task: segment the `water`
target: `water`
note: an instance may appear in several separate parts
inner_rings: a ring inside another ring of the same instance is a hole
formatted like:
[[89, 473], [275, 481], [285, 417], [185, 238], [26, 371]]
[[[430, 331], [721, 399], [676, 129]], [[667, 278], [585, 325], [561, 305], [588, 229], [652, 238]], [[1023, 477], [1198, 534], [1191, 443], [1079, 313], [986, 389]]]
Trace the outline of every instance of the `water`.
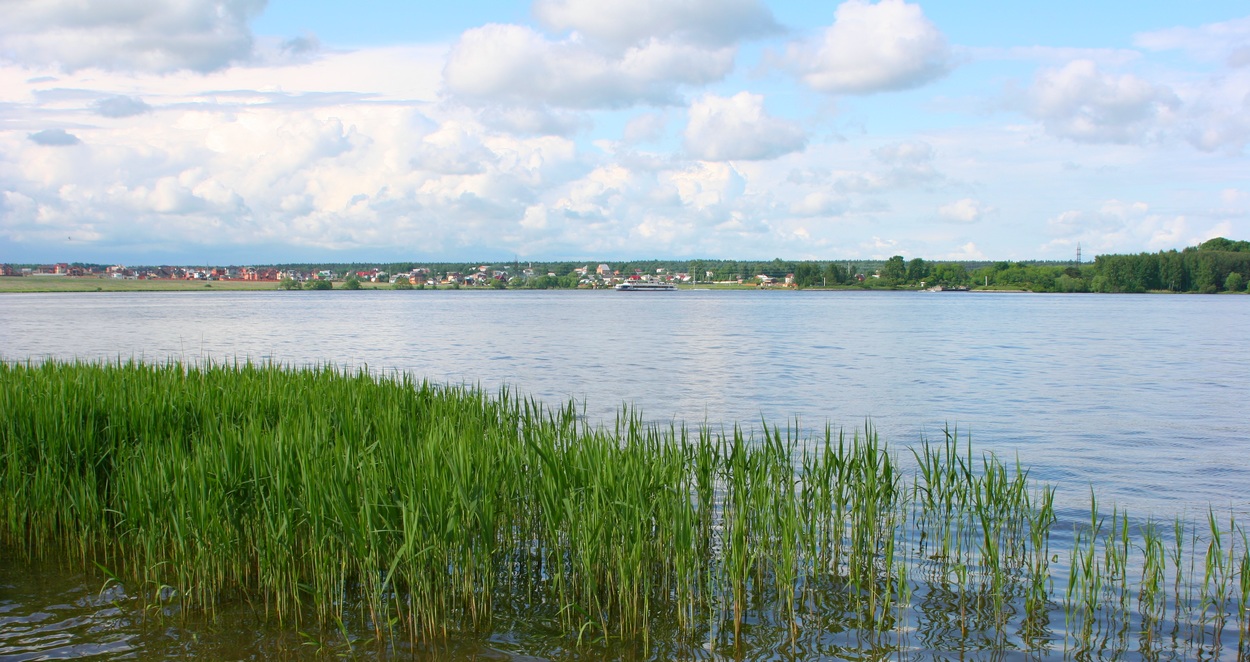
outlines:
[[[1091, 487], [1105, 510], [1114, 504], [1139, 517], [1203, 516], [1209, 506], [1245, 519], [1250, 508], [1250, 418], [1244, 415], [1250, 381], [1250, 298], [1234, 296], [1073, 295], [858, 292], [744, 292], [688, 291], [658, 294], [587, 292], [368, 291], [364, 292], [156, 293], [5, 295], [0, 300], [0, 359], [252, 360], [297, 365], [328, 363], [380, 372], [404, 371], [438, 382], [477, 384], [492, 390], [504, 385], [552, 404], [576, 399], [591, 421], [609, 422], [622, 405], [637, 407], [648, 420], [722, 426], [792, 423], [808, 430], [861, 427], [868, 421], [899, 450], [951, 427], [972, 435], [975, 448], [1022, 461], [1035, 478], [1057, 486], [1061, 519], [1087, 509]], [[55, 590], [89, 593], [85, 579]], [[129, 629], [103, 627], [102, 632], [120, 636]]]

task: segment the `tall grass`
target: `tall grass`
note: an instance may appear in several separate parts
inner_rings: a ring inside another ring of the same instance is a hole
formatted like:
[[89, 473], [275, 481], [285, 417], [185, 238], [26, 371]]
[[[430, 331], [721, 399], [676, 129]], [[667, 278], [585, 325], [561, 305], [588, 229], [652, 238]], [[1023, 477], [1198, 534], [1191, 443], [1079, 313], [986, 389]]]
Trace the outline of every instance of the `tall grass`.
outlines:
[[[845, 655], [866, 647], [879, 652], [1004, 650], [1051, 651], [1061, 639], [1064, 650], [1218, 650], [1247, 642], [1247, 531], [1211, 514], [1202, 530], [1178, 519], [1170, 542], [1155, 523], [1136, 524], [1115, 508], [1107, 521], [1092, 498], [1088, 524], [1076, 528], [1065, 568], [1052, 544], [1054, 490], [1032, 483], [1026, 470], [961, 444], [955, 431], [912, 450], [915, 472], [910, 476], [872, 429], [799, 437], [796, 426], [718, 431], [648, 424], [628, 410], [609, 426], [587, 426], [573, 403], [551, 409], [504, 389], [498, 394], [328, 367], [290, 369], [268, 365], [96, 364], [0, 364], [0, 545], [18, 554], [98, 563], [152, 597], [211, 612], [227, 601], [249, 600], [281, 622], [358, 623], [378, 636], [428, 641], [488, 630], [501, 614], [523, 614], [581, 642], [644, 641], [661, 632], [727, 652], [764, 641], [793, 655]], [[1054, 595], [1054, 572], [1068, 574], [1064, 595]]]

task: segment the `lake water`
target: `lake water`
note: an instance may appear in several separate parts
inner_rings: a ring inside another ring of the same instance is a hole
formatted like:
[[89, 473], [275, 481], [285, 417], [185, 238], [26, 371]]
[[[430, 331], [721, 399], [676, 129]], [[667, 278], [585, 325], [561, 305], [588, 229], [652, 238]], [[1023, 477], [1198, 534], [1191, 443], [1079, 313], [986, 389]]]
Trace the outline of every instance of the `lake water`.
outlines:
[[[57, 359], [170, 361], [270, 361], [289, 365], [332, 364], [384, 373], [401, 370], [436, 382], [474, 384], [492, 390], [504, 385], [553, 405], [575, 399], [591, 421], [609, 422], [624, 404], [636, 407], [647, 420], [719, 426], [797, 423], [805, 431], [872, 426], [907, 460], [905, 449], [925, 438], [940, 439], [947, 426], [972, 435], [974, 448], [1021, 461], [1035, 479], [1057, 486], [1061, 520], [1087, 509], [1091, 487], [1105, 510], [1113, 503], [1138, 517], [1204, 516], [1209, 506], [1245, 521], [1250, 509], [1250, 296], [1083, 295], [879, 292], [683, 291], [673, 293], [412, 291], [329, 292], [20, 294], [0, 296], [0, 358], [9, 361]], [[0, 613], [18, 604], [0, 600]]]
[[405, 371], [436, 382], [475, 384], [493, 390], [504, 384], [552, 405], [575, 399], [593, 421], [610, 421], [624, 403], [636, 407], [650, 420], [719, 426], [798, 423], [805, 428], [861, 428], [869, 420], [888, 443], [901, 449], [926, 437], [940, 439], [945, 425], [973, 435], [974, 448], [1021, 460], [1039, 479], [1059, 487], [1059, 502], [1086, 505], [1091, 484], [1105, 505], [1115, 502], [1135, 514], [1166, 516], [1214, 507], [1250, 513], [1250, 308], [1250, 298], [1237, 296], [1090, 295], [878, 292], [682, 291], [676, 293], [411, 291], [346, 292], [49, 294], [0, 296], [0, 357], [8, 361], [34, 359], [250, 360], [299, 365], [327, 363], [378, 372]]

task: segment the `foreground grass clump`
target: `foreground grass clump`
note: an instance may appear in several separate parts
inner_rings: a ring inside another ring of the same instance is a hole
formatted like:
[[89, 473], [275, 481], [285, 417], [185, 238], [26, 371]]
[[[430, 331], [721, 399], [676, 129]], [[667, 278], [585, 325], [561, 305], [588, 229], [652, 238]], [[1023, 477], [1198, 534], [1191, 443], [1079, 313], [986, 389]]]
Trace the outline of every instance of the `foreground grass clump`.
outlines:
[[[842, 656], [854, 651], [966, 650], [1217, 650], [1230, 635], [1244, 645], [1250, 584], [1243, 529], [1210, 518], [1208, 536], [1178, 520], [1171, 535], [1148, 523], [1131, 542], [1127, 516], [1092, 514], [1073, 534], [1066, 567], [1051, 542], [1053, 491], [1029, 484], [1026, 471], [960, 448], [954, 437], [914, 450], [916, 471], [909, 482], [873, 432], [800, 440], [795, 434], [766, 426], [758, 435], [652, 426], [625, 412], [610, 429], [585, 425], [572, 405], [551, 410], [523, 398], [331, 368], [289, 369], [269, 365], [93, 364], [0, 364], [0, 545], [30, 556], [66, 556], [106, 566], [134, 587], [210, 612], [224, 601], [249, 600], [283, 621], [356, 622], [381, 635], [431, 639], [491, 628], [492, 620], [521, 614], [590, 642], [653, 636], [670, 631], [696, 651], [704, 647], [783, 646], [804, 654]], [[1053, 572], [1069, 575], [1061, 605], [1055, 600]]]

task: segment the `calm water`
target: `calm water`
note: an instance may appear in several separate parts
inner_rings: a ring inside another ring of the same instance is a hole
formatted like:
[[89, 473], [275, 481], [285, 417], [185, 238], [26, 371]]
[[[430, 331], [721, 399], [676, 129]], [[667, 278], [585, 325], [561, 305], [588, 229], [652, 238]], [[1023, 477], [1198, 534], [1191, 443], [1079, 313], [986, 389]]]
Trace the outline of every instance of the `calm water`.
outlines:
[[167, 360], [246, 359], [296, 365], [329, 363], [383, 372], [404, 371], [438, 382], [477, 384], [492, 390], [503, 384], [553, 404], [576, 398], [592, 420], [610, 420], [623, 404], [633, 404], [650, 420], [724, 425], [798, 422], [806, 428], [859, 428], [869, 419], [889, 443], [900, 447], [941, 435], [945, 425], [972, 433], [975, 447], [1020, 459], [1069, 498], [1084, 504], [1091, 483], [1104, 502], [1114, 501], [1134, 513], [1163, 515], [1215, 506], [1250, 511], [1250, 351], [1250, 298], [1237, 296], [1077, 295], [682, 291], [677, 293], [368, 291], [346, 292], [53, 294], [0, 296], [0, 357], [6, 360], [58, 358]]
[[[947, 425], [972, 434], [974, 448], [1020, 459], [1036, 478], [1057, 486], [1061, 514], [1087, 507], [1091, 485], [1105, 509], [1113, 502], [1137, 516], [1202, 515], [1210, 505], [1245, 519], [1250, 511], [1250, 326], [1250, 296], [1070, 295], [682, 291], [677, 293], [367, 291], [361, 292], [183, 293], [9, 295], [0, 297], [0, 358], [11, 361], [33, 359], [252, 360], [297, 365], [329, 363], [381, 372], [404, 371], [438, 382], [477, 384], [492, 390], [504, 384], [552, 404], [575, 398], [594, 421], [609, 421], [624, 403], [639, 408], [649, 420], [719, 425], [798, 422], [804, 429], [857, 428], [869, 420], [891, 445], [901, 450], [925, 437], [939, 438]], [[18, 600], [0, 600], [0, 632], [6, 628], [5, 611], [36, 609]]]

